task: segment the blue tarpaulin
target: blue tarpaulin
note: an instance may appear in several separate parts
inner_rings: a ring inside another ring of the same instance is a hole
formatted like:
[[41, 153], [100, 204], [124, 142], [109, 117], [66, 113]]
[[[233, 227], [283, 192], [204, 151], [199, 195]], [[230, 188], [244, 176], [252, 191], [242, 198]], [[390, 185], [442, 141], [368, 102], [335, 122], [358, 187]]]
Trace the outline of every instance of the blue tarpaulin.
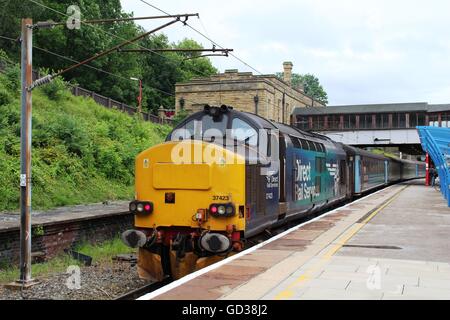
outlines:
[[417, 128], [421, 142], [422, 147], [430, 156], [434, 163], [439, 175], [440, 185], [441, 191], [447, 201], [448, 206], [450, 207], [450, 128], [440, 127], [422, 126]]

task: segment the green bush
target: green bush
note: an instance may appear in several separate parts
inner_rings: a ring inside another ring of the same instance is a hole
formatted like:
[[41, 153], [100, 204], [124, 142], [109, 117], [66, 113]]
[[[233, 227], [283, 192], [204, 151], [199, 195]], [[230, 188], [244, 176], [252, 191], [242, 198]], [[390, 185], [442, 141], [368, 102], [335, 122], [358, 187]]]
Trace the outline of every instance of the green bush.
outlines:
[[41, 87], [43, 92], [47, 95], [49, 99], [57, 101], [61, 99], [66, 93], [67, 95], [67, 85], [61, 77], [56, 77], [58, 78], [53, 79], [50, 83], [46, 84]]
[[[111, 110], [97, 104], [92, 99], [72, 96], [60, 79], [33, 90], [33, 130], [32, 134], [33, 150], [32, 159], [33, 209], [44, 209], [58, 206], [97, 202], [120, 199], [132, 199], [134, 186], [134, 160], [137, 154], [157, 143], [162, 142], [170, 130], [169, 126], [162, 126], [142, 121], [139, 117], [132, 117], [119, 111]], [[19, 202], [20, 116], [20, 92], [12, 81], [14, 72], [10, 76], [0, 73], [0, 97], [0, 110], [0, 211], [17, 209]]]
[[5, 106], [3, 105], [9, 104], [12, 100], [12, 96], [11, 98], [10, 92], [4, 85], [0, 84], [0, 107]]
[[20, 70], [19, 66], [17, 65], [11, 65], [13, 66], [9, 66], [6, 68], [4, 73], [7, 81], [7, 87], [14, 93], [19, 91], [21, 87]]
[[181, 123], [189, 114], [185, 109], [182, 109], [174, 116], [173, 121], [174, 126], [175, 126]]

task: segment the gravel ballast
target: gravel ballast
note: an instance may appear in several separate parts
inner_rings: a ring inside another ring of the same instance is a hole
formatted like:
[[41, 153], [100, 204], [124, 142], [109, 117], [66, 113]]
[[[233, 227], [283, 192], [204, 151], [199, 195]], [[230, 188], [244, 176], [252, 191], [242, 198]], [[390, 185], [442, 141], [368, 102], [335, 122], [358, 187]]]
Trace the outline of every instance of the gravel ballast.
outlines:
[[[80, 285], [79, 289], [73, 288], [77, 281], [70, 281], [76, 272], [68, 273], [63, 272], [59, 273], [54, 273], [38, 279], [39, 283], [25, 290], [16, 290], [10, 289], [0, 286], [0, 299], [5, 300], [38, 300], [42, 299], [49, 300], [110, 300], [142, 286], [150, 282], [138, 278], [136, 265], [125, 262], [110, 262], [112, 263], [95, 264], [88, 267], [80, 267]], [[67, 282], [72, 285], [67, 286]]]

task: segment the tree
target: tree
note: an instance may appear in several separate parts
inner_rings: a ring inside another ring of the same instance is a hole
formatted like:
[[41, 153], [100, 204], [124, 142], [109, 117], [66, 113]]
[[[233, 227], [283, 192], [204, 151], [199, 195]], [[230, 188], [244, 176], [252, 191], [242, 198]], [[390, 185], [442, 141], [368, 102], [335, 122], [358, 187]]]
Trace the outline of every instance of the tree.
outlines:
[[[63, 75], [66, 81], [74, 80], [80, 86], [116, 100], [136, 106], [139, 89], [138, 83], [128, 79], [132, 77], [142, 79], [143, 85], [143, 108], [156, 113], [159, 106], [174, 107], [175, 82], [185, 81], [198, 76], [206, 76], [218, 72], [207, 58], [185, 60], [188, 56], [183, 53], [141, 53], [119, 52], [110, 54], [89, 63], [114, 75], [110, 75], [85, 67], [79, 67]], [[92, 26], [82, 24], [80, 29], [70, 30], [63, 26], [47, 29], [34, 30], [34, 45], [74, 60], [80, 61], [102, 51], [145, 32], [145, 30], [132, 21], [124, 22], [99, 24]], [[2, 9], [0, 13], [0, 34], [17, 39], [20, 35], [21, 17], [31, 17], [34, 22], [50, 20], [64, 22], [67, 17], [27, 1], [10, 1], [0, 0]], [[119, 18], [133, 16], [122, 11], [120, 0], [41, 0], [42, 4], [65, 14], [69, 6], [74, 4], [79, 6], [82, 20], [108, 18]], [[135, 48], [145, 47], [150, 49], [179, 47], [184, 48], [198, 48], [202, 46], [193, 40], [186, 39], [172, 45], [164, 34], [148, 36], [135, 44], [126, 47]], [[43, 68], [56, 71], [71, 66], [73, 62], [57, 57], [36, 48], [33, 52], [33, 68]], [[0, 38], [0, 48], [5, 50], [11, 59], [20, 62], [20, 46]], [[179, 28], [181, 24], [176, 24], [172, 28]]]
[[[295, 73], [293, 73], [291, 82], [293, 87], [296, 88], [303, 87], [306, 94], [312, 97], [316, 100], [325, 105], [328, 104], [328, 97], [326, 92], [317, 77], [311, 74], [307, 74], [303, 75]], [[283, 72], [279, 72], [275, 74], [278, 78], [283, 79], [284, 74]]]

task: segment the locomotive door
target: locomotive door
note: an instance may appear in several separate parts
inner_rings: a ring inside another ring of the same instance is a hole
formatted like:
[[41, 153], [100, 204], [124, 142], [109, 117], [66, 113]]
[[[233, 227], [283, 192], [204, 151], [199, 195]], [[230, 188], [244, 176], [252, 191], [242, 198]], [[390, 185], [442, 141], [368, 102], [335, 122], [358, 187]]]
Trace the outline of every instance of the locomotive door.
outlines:
[[354, 187], [354, 160], [353, 156], [351, 156], [347, 158], [347, 169], [346, 177], [347, 184], [346, 182], [347, 189], [346, 191], [347, 197], [351, 197], [353, 193]]
[[287, 210], [286, 195], [286, 141], [284, 136], [280, 131], [279, 136], [279, 218], [281, 218], [285, 215]]

